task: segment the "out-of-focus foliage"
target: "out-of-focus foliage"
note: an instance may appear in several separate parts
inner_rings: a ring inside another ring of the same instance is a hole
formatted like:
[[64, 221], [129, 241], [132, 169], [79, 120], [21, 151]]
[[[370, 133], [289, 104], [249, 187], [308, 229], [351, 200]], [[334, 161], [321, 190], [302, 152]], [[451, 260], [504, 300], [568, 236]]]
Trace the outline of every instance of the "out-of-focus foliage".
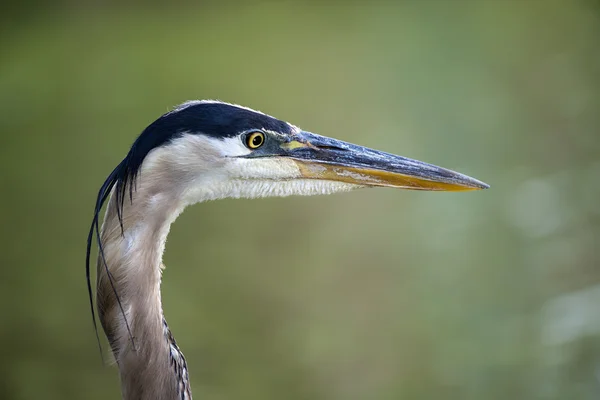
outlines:
[[0, 289], [0, 399], [112, 399], [120, 396], [116, 369], [101, 364], [90, 320], [83, 267], [85, 240], [97, 188], [143, 127], [174, 105], [190, 98], [217, 98], [254, 107], [316, 132], [449, 167], [491, 183], [491, 190], [473, 193], [419, 193], [380, 189], [326, 197], [222, 201], [192, 207], [174, 224], [167, 248], [163, 295], [167, 318], [188, 360], [195, 397], [202, 399], [598, 399], [600, 388], [600, 7], [593, 1], [434, 1], [184, 4], [125, 7], [103, 2], [29, 3], [3, 15], [0, 39], [0, 103], [2, 215]]

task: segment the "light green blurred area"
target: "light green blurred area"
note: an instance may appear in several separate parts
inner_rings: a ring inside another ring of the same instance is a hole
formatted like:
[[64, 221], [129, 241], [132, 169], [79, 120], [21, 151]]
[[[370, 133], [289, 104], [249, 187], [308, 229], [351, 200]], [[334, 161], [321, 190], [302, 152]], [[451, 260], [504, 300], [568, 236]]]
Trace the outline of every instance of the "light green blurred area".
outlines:
[[426, 193], [379, 189], [325, 197], [221, 201], [198, 205], [186, 211], [173, 227], [167, 246], [163, 293], [166, 317], [188, 361], [196, 399], [600, 399], [600, 46], [600, 7], [593, 1], [428, 1], [417, 2], [240, 3], [121, 8], [101, 2], [77, 3], [50, 11], [35, 7], [3, 25], [0, 41], [0, 103], [2, 215], [0, 287], [0, 399], [115, 399], [121, 396], [116, 368], [102, 365], [91, 323], [84, 273], [85, 241], [98, 188], [144, 127], [175, 105], [189, 99], [216, 98], [256, 108], [314, 132], [455, 169], [491, 184], [491, 190], [467, 193]]

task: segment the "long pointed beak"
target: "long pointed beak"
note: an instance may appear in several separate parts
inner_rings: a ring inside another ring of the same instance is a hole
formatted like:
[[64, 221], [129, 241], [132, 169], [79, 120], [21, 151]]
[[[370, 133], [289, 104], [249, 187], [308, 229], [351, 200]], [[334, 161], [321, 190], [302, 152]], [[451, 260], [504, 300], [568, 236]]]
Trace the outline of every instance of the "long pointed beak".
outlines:
[[285, 152], [284, 156], [293, 159], [299, 167], [304, 178], [340, 181], [365, 186], [382, 186], [418, 190], [441, 191], [467, 191], [490, 188], [487, 184], [463, 174], [423, 162], [367, 148], [307, 132], [301, 132], [292, 140], [281, 144], [281, 149]]

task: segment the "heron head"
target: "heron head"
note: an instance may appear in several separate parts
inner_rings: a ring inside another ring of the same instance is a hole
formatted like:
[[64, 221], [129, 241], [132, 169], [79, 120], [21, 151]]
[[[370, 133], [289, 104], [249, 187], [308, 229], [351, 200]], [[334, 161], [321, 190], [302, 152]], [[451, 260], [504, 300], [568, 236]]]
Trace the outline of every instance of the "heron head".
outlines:
[[[422, 162], [378, 151], [308, 132], [286, 122], [247, 108], [215, 101], [195, 101], [186, 103], [162, 116], [146, 128], [133, 144], [127, 155], [109, 175], [99, 190], [87, 241], [86, 268], [88, 291], [93, 319], [94, 313], [90, 275], [90, 261], [92, 241], [95, 235], [99, 248], [99, 269], [105, 278], [97, 283], [105, 292], [100, 291], [99, 309], [106, 321], [107, 304], [118, 305], [134, 349], [135, 345], [124, 308], [114, 285], [122, 284], [130, 297], [134, 291], [125, 282], [124, 276], [148, 270], [147, 263], [160, 260], [170, 225], [186, 205], [200, 201], [224, 198], [326, 194], [358, 188], [379, 186], [422, 190], [461, 191], [487, 188], [484, 183], [459, 173]], [[118, 244], [104, 248], [100, 225], [100, 212], [110, 196], [114, 194], [103, 225], [107, 239], [124, 238]], [[108, 261], [117, 254], [128, 267], [121, 269], [120, 276], [110, 271]], [[111, 326], [106, 330], [113, 344], [115, 330]], [[145, 268], [129, 268], [135, 258]], [[153, 239], [158, 243], [155, 251], [147, 251]], [[121, 319], [110, 319], [111, 323], [119, 324]], [[158, 274], [146, 274], [153, 279]], [[145, 252], [135, 247], [136, 242]], [[117, 222], [121, 228], [118, 236]], [[128, 207], [124, 208], [126, 196]]]
[[187, 203], [220, 198], [256, 197], [324, 194], [364, 187], [391, 187], [407, 189], [441, 191], [463, 191], [487, 188], [485, 183], [453, 171], [422, 162], [356, 145], [304, 131], [293, 125], [262, 113], [240, 106], [214, 101], [192, 101], [184, 104], [161, 117], [148, 127], [135, 142], [126, 159], [128, 172], [135, 179], [139, 171], [148, 180], [155, 182], [169, 182], [176, 186]]

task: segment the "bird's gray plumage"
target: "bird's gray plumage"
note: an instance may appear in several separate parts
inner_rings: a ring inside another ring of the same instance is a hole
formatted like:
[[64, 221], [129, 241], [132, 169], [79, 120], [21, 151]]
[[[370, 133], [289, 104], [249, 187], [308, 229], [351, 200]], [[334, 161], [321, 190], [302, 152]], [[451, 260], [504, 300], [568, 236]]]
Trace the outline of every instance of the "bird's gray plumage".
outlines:
[[[127, 400], [186, 400], [192, 397], [187, 363], [166, 322], [162, 308], [160, 285], [163, 268], [162, 257], [170, 227], [186, 206], [212, 199], [326, 194], [370, 186], [382, 186], [424, 190], [473, 190], [488, 187], [484, 183], [458, 173], [418, 161], [358, 146], [306, 132], [286, 122], [244, 107], [213, 101], [189, 102], [164, 115], [143, 131], [121, 163], [112, 171], [99, 191], [88, 239], [87, 272], [90, 295], [89, 260], [92, 241], [95, 235], [99, 246], [97, 266], [96, 305], [100, 322], [109, 342], [120, 373], [123, 398]], [[103, 204], [107, 204], [104, 220], [100, 229], [99, 217]], [[249, 140], [258, 136], [260, 141]]]

